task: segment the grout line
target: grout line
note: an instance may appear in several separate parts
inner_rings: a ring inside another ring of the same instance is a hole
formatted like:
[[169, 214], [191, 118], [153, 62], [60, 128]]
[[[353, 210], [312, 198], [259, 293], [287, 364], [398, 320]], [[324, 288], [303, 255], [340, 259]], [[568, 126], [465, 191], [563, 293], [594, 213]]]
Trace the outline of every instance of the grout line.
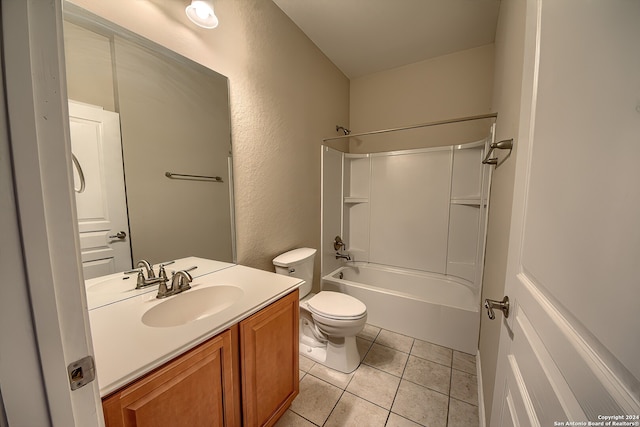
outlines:
[[453, 357], [452, 360], [452, 364], [450, 374], [449, 394], [447, 404], [447, 408], [446, 421], [445, 425], [448, 427], [449, 421], [449, 417], [451, 401], [452, 397], [451, 396], [452, 387], [453, 379]]
[[461, 399], [453, 397], [450, 397], [450, 400], [455, 400], [462, 403], [472, 406], [479, 407], [479, 406]]
[[332, 414], [335, 409], [342, 398], [342, 397], [346, 391], [346, 390], [343, 389], [338, 399], [329, 413], [324, 421], [322, 425], [324, 426]]
[[[350, 392], [346, 390], [343, 391], [359, 399], [369, 403], [388, 412], [392, 412], [390, 408], [388, 409], [384, 407], [379, 405], [379, 404], [367, 399], [352, 392]], [[393, 401], [392, 404], [391, 406], [393, 406]]]
[[[410, 383], [426, 389], [430, 391], [432, 391], [447, 397], [450, 398], [450, 392], [449, 394], [443, 393], [443, 392], [421, 384], [415, 382], [405, 378], [402, 378], [400, 379]], [[461, 399], [456, 399], [459, 400]]]
[[452, 368], [452, 362], [451, 365], [448, 365], [434, 360], [419, 356], [415, 354], [410, 353], [409, 355], [420, 359], [423, 360], [440, 365], [440, 366], [444, 366], [448, 368]]

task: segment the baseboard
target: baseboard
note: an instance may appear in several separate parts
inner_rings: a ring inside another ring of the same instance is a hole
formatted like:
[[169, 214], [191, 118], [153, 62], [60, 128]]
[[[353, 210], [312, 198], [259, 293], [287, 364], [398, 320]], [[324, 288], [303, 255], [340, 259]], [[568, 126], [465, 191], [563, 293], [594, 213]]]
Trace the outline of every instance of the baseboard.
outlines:
[[481, 363], [480, 353], [478, 349], [476, 356], [476, 369], [478, 392], [478, 409], [479, 423], [479, 427], [486, 427], [486, 417], [484, 401], [483, 389]]

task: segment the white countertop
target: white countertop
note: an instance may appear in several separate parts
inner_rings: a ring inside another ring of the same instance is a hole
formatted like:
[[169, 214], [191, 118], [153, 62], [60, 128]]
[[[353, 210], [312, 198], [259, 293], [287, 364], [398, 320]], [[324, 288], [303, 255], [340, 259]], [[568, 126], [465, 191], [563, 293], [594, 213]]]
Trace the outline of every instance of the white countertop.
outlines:
[[[158, 285], [154, 285], [139, 289], [135, 289], [136, 285], [137, 275], [133, 274], [127, 275], [121, 272], [86, 280], [85, 285], [87, 292], [88, 309], [91, 310], [99, 307], [126, 299], [136, 297], [151, 292], [157, 293]], [[173, 264], [167, 265], [165, 269], [168, 276], [170, 277], [172, 272], [187, 269], [194, 266], [198, 268], [190, 272], [191, 276], [194, 278], [235, 266], [235, 264], [195, 257], [187, 257], [176, 260]], [[156, 264], [155, 272], [157, 273], [159, 269]]]
[[179, 298], [193, 290], [222, 285], [231, 285], [240, 288], [244, 294], [236, 303], [215, 314], [180, 326], [166, 327], [151, 327], [144, 324], [141, 319], [144, 313], [151, 308], [169, 299], [156, 299], [156, 286], [152, 292], [148, 291], [88, 310], [89, 314], [100, 395], [104, 396], [112, 392], [237, 323], [297, 288], [302, 284], [302, 280], [257, 269], [232, 264], [222, 269], [194, 278], [192, 284], [192, 289], [168, 298]]

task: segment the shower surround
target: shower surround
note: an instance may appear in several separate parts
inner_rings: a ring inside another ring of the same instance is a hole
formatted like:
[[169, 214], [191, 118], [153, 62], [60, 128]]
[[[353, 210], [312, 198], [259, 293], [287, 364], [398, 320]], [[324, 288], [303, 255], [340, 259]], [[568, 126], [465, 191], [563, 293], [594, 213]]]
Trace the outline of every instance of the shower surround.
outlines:
[[[370, 324], [469, 353], [476, 354], [480, 317], [480, 301], [490, 177], [491, 168], [481, 163], [491, 139], [473, 143], [434, 148], [366, 154], [344, 153], [322, 146], [322, 289], [337, 290], [358, 298], [367, 305]], [[336, 259], [333, 243], [336, 236], [341, 236], [345, 243], [344, 251], [352, 260]]]

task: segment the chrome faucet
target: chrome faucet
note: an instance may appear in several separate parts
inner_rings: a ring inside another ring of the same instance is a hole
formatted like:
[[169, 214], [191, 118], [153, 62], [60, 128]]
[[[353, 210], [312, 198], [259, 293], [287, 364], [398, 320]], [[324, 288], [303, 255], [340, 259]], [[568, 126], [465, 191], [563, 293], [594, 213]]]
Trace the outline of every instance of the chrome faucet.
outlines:
[[346, 259], [347, 261], [351, 261], [350, 255], [341, 253], [341, 250], [345, 249], [346, 245], [342, 240], [340, 236], [336, 236], [333, 243], [334, 248], [336, 251], [336, 259]]
[[171, 287], [167, 289], [167, 281], [161, 282], [158, 291], [156, 298], [160, 299], [165, 298], [169, 296], [175, 295], [184, 291], [191, 289], [190, 283], [193, 279], [186, 269], [172, 273]]
[[[176, 261], [171, 261], [166, 263], [160, 264], [160, 268], [158, 276], [156, 277], [152, 266], [147, 260], [142, 260], [137, 263], [137, 267], [143, 267], [124, 272], [124, 274], [137, 274], [136, 289], [140, 289], [160, 283], [166, 283], [168, 280], [164, 267], [173, 263]], [[144, 273], [145, 269], [147, 273], [147, 277], [145, 277]]]
[[141, 259], [136, 265], [136, 267], [142, 267], [146, 270], [147, 276], [148, 279], [152, 279], [155, 278], [155, 274], [153, 268], [153, 267], [147, 260]]
[[351, 261], [351, 258], [349, 254], [344, 254], [337, 251], [336, 254], [336, 259], [346, 259], [347, 261]]

